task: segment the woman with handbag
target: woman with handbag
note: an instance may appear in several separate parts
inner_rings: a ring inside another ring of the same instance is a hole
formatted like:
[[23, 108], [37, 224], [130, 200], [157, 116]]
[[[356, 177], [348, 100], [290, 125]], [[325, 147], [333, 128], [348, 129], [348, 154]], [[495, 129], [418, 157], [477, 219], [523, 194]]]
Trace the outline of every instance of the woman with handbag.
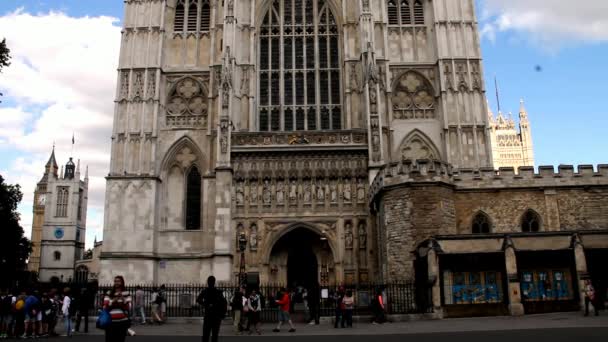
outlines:
[[131, 323], [130, 321], [129, 314], [131, 307], [131, 299], [130, 294], [126, 291], [124, 278], [121, 276], [116, 276], [114, 279], [114, 285], [112, 290], [108, 292], [103, 301], [103, 309], [110, 313], [111, 318], [111, 322], [105, 330], [105, 342], [124, 342]]

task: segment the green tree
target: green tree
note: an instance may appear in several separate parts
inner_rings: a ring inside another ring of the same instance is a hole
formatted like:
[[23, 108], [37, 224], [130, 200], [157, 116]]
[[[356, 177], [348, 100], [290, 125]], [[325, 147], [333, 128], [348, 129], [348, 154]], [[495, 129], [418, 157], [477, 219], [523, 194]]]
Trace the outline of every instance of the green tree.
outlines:
[[[6, 44], [6, 39], [3, 39], [0, 43], [0, 72], [1, 74], [3, 68], [6, 67], [10, 66], [10, 58], [11, 60], [10, 51]], [[0, 96], [4, 95], [0, 91]]]
[[24, 231], [20, 224], [20, 216], [16, 209], [23, 196], [19, 185], [6, 184], [3, 177], [0, 174], [0, 233], [2, 234], [0, 240], [0, 273], [2, 276], [0, 282], [6, 283], [2, 285], [9, 285], [24, 275], [26, 266], [26, 262], [32, 250], [31, 243], [24, 235]]

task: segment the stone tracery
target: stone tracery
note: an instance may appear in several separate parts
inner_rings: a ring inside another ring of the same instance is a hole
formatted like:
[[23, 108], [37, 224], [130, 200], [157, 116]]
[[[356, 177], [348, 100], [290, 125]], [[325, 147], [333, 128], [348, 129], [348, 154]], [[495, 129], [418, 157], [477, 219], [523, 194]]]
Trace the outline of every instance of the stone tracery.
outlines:
[[173, 88], [169, 95], [167, 102], [167, 126], [204, 126], [207, 121], [208, 108], [206, 91], [203, 85], [197, 80], [188, 76], [179, 81]]
[[397, 81], [393, 94], [392, 102], [393, 106], [393, 112], [396, 119], [431, 119], [435, 118], [435, 100], [433, 88], [428, 80], [417, 72], [409, 71], [400, 77]]

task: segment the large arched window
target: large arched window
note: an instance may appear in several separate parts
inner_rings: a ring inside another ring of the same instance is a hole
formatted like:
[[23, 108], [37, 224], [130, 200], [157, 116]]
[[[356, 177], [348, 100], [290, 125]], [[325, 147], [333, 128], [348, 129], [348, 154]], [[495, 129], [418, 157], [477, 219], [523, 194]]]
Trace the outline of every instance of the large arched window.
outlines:
[[489, 218], [485, 213], [481, 212], [479, 212], [474, 218], [472, 222], [472, 233], [475, 234], [485, 234], [490, 233], [491, 229], [491, 223]]
[[389, 25], [401, 26], [424, 25], [424, 11], [423, 0], [388, 0], [387, 5], [388, 19]]
[[191, 230], [200, 229], [201, 223], [201, 175], [196, 166], [195, 166], [190, 169], [187, 176], [186, 203], [186, 229]]
[[67, 217], [67, 212], [69, 196], [69, 188], [67, 187], [58, 187], [57, 191], [57, 195], [56, 216], [59, 217]]
[[332, 13], [325, 0], [274, 0], [263, 20], [260, 30], [259, 59], [260, 65], [259, 90], [259, 121], [259, 131], [334, 130], [342, 128], [341, 92], [341, 82], [339, 56], [339, 40], [338, 27]]
[[[174, 30], [176, 32], [183, 32], [184, 30], [187, 32], [204, 32], [209, 31], [210, 23], [210, 7], [209, 0], [178, 0], [175, 7]], [[200, 12], [200, 22], [198, 20]]]
[[531, 210], [527, 210], [522, 217], [521, 226], [522, 232], [539, 232], [541, 227], [541, 222], [540, 217], [535, 211]]

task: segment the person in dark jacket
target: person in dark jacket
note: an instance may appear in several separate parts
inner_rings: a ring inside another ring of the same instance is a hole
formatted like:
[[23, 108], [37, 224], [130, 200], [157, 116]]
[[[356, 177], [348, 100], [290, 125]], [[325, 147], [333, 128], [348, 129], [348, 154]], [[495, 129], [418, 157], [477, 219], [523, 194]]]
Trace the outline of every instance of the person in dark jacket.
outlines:
[[308, 292], [308, 304], [310, 316], [309, 319], [309, 324], [311, 325], [316, 324], [314, 325], [319, 325], [320, 321], [319, 315], [320, 299], [320, 289], [318, 284], [315, 284]]
[[237, 334], [243, 331], [242, 320], [242, 315], [244, 307], [243, 304], [243, 294], [244, 290], [241, 286], [235, 293], [232, 300], [231, 306], [233, 314], [233, 321], [235, 332]]
[[227, 303], [222, 292], [215, 287], [216, 278], [210, 275], [207, 281], [208, 287], [200, 293], [197, 299], [197, 303], [201, 305], [204, 309], [203, 335], [202, 340], [204, 342], [209, 342], [210, 335], [212, 342], [217, 342], [218, 340], [219, 332], [222, 319], [224, 318], [227, 310]]
[[82, 288], [80, 293], [80, 297], [77, 301], [77, 309], [76, 324], [75, 328], [76, 332], [80, 332], [81, 321], [84, 317], [84, 333], [88, 333], [89, 314], [89, 310], [92, 308], [93, 304], [94, 298], [89, 287], [85, 287], [87, 288]]

